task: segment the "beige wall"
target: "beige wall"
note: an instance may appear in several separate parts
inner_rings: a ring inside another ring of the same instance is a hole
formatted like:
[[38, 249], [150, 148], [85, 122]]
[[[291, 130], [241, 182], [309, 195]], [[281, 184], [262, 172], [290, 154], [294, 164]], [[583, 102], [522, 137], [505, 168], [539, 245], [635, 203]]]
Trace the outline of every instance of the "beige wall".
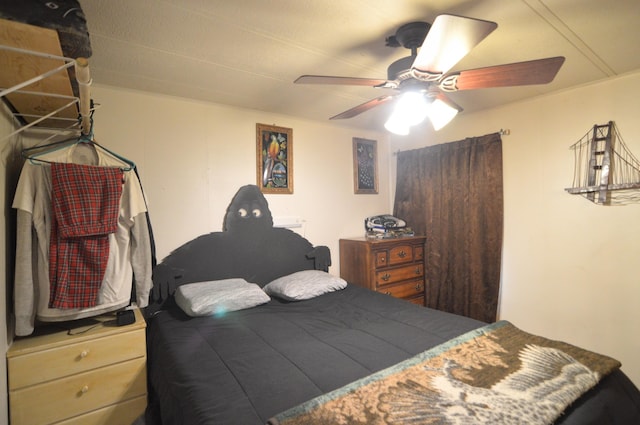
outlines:
[[[623, 206], [598, 206], [580, 196], [568, 194], [564, 189], [572, 185], [574, 159], [569, 147], [580, 139], [595, 125], [615, 121], [625, 143], [636, 157], [640, 157], [640, 73], [634, 73], [599, 83], [476, 114], [462, 114], [450, 125], [437, 134], [425, 134], [418, 138], [434, 144], [493, 133], [501, 129], [509, 129], [511, 134], [503, 137], [503, 153], [505, 213], [500, 318], [508, 320], [528, 331], [559, 339], [613, 356], [622, 362], [624, 371], [640, 386], [640, 340], [637, 336], [640, 323], [640, 203]], [[396, 138], [390, 142], [392, 151], [426, 146], [421, 141]]]
[[[93, 89], [93, 97], [102, 106], [95, 112], [95, 135], [97, 141], [136, 162], [149, 203], [159, 260], [173, 249], [201, 234], [221, 230], [226, 209], [239, 186], [256, 183], [256, 123], [273, 124], [293, 129], [294, 195], [266, 194], [273, 216], [296, 216], [304, 220], [303, 226], [296, 230], [315, 244], [330, 246], [334, 261], [332, 271], [338, 273], [338, 241], [340, 237], [364, 235], [363, 218], [367, 215], [389, 212], [390, 192], [388, 184], [389, 156], [386, 135], [348, 130], [325, 123], [312, 122], [255, 111], [235, 109], [229, 107], [96, 85]], [[379, 195], [355, 195], [353, 190], [352, 155], [352, 136], [378, 140], [380, 175]]]

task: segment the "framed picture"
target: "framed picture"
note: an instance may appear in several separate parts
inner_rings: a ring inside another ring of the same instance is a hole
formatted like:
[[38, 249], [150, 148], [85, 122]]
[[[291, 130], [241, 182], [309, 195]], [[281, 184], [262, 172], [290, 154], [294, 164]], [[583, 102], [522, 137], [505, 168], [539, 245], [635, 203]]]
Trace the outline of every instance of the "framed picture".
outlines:
[[257, 184], [260, 188], [262, 193], [268, 193], [293, 194], [293, 150], [292, 130], [293, 129], [257, 123], [256, 126], [256, 136]]
[[378, 194], [377, 145], [377, 141], [353, 137], [353, 165], [354, 187], [354, 193], [359, 194]]

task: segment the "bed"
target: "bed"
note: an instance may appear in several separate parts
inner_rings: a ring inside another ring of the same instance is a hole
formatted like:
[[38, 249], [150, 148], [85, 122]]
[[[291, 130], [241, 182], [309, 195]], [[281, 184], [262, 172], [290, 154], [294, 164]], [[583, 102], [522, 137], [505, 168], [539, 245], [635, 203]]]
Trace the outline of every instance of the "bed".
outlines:
[[[332, 261], [327, 247], [317, 247], [291, 230], [275, 228], [266, 201], [255, 185], [241, 187], [227, 209], [223, 231], [200, 236], [175, 250], [156, 267], [151, 304], [147, 307], [149, 403], [145, 419], [147, 424], [255, 424], [350, 423], [354, 424], [393, 423], [433, 424], [484, 423], [536, 423], [526, 415], [546, 414], [538, 423], [579, 424], [640, 424], [640, 392], [619, 368], [617, 360], [524, 332], [505, 321], [489, 324], [416, 305], [342, 281], [326, 272]], [[252, 285], [269, 298], [254, 300], [256, 305], [225, 309], [206, 291], [212, 288], [247, 288]], [[541, 346], [547, 357], [528, 357], [511, 349], [524, 340], [524, 351]], [[586, 381], [579, 393], [567, 398], [560, 377], [571, 377], [571, 386]], [[503, 372], [510, 357], [518, 359], [515, 371]], [[524, 373], [524, 364], [545, 376]], [[550, 403], [559, 411], [547, 414]], [[497, 357], [484, 357], [485, 352], [497, 353]], [[568, 365], [567, 358], [579, 360]], [[449, 395], [438, 393], [445, 388]], [[563, 368], [556, 366], [560, 358]]]

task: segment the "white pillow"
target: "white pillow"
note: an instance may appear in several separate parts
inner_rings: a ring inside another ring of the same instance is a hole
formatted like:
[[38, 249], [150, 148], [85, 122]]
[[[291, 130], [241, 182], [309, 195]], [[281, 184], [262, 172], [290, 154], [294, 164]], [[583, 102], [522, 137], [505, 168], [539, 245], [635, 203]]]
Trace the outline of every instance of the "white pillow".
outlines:
[[270, 301], [270, 297], [257, 285], [241, 279], [234, 278], [215, 281], [199, 282], [181, 285], [175, 292], [175, 300], [179, 307], [188, 315], [194, 317], [212, 315], [221, 315], [227, 312], [251, 308]]
[[343, 279], [332, 275], [326, 272], [318, 270], [306, 270], [297, 272], [276, 279], [266, 285], [263, 289], [267, 294], [281, 298], [286, 300], [295, 301], [308, 299], [330, 292], [343, 289], [347, 286], [347, 282]]

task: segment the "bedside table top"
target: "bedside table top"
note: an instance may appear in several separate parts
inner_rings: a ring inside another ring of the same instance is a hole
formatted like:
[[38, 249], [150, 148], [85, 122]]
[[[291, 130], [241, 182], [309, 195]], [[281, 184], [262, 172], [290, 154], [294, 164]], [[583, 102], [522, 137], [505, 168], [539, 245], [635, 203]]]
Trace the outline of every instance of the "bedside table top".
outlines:
[[25, 337], [17, 337], [7, 351], [7, 358], [23, 355], [28, 353], [84, 341], [145, 328], [146, 323], [139, 308], [135, 308], [134, 312], [136, 321], [129, 325], [117, 326], [115, 312], [89, 318], [63, 322], [52, 322], [41, 326], [37, 326], [33, 334]]

